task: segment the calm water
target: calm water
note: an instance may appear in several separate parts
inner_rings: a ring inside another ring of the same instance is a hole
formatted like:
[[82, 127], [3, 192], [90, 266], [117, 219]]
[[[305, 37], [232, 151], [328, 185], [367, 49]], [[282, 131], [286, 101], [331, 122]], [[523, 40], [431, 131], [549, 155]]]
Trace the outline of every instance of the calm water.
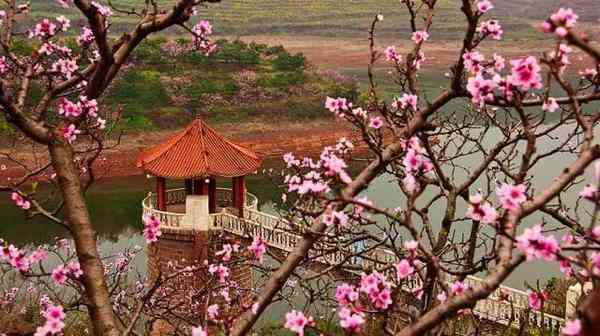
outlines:
[[[154, 180], [148, 179], [144, 176], [105, 179], [97, 183], [88, 193], [88, 202], [95, 227], [100, 236], [101, 248], [105, 253], [137, 245], [145, 245], [140, 235], [142, 228], [141, 219], [141, 201], [153, 187]], [[4, 195], [0, 200], [0, 237], [14, 244], [22, 245], [34, 245], [53, 242], [55, 238], [64, 236], [65, 232], [56, 225], [44, 220], [29, 220], [24, 218], [22, 213], [9, 202], [8, 197]], [[404, 198], [399, 196], [399, 187], [387, 176], [380, 176], [365, 194], [379, 206], [393, 208], [404, 205]], [[508, 280], [508, 285], [519, 288], [524, 288], [524, 281], [544, 280], [559, 275], [557, 263], [530, 263], [515, 272]], [[269, 212], [273, 210], [273, 201], [279, 200], [281, 195], [277, 186], [268, 178], [262, 175], [248, 176], [247, 182], [248, 190], [259, 198], [261, 210]], [[552, 179], [572, 161], [573, 156], [565, 154], [556, 156], [541, 163], [537, 168], [533, 177], [534, 184], [540, 188], [551, 183]], [[431, 210], [433, 223], [439, 223], [443, 204]], [[457, 234], [468, 234], [468, 224], [454, 226]], [[556, 140], [549, 140], [539, 147], [538, 153], [545, 152]], [[562, 129], [553, 134], [559, 139], [567, 135], [568, 129]], [[457, 214], [462, 217], [467, 204], [460, 204]], [[579, 188], [566, 195], [568, 199], [573, 200]], [[528, 218], [527, 225], [535, 224], [539, 218]], [[170, 181], [170, 187], [182, 187], [180, 183]], [[145, 257], [138, 260], [139, 267], [144, 267]], [[478, 162], [476, 158], [471, 158], [463, 164]], [[229, 181], [223, 180], [218, 184], [227, 187]], [[494, 232], [487, 228], [488, 232]]]

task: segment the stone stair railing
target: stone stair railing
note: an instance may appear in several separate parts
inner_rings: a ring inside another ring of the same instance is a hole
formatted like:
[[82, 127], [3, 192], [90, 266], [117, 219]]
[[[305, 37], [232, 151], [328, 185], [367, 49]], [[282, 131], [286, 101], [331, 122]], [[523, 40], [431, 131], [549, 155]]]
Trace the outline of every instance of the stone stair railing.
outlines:
[[[486, 299], [479, 301], [473, 311], [480, 317], [505, 325], [519, 327], [522, 321], [527, 320], [531, 324], [544, 329], [552, 334], [557, 334], [564, 323], [563, 318], [529, 309], [528, 294], [523, 291], [505, 286], [501, 286]], [[267, 245], [285, 252], [292, 252], [301, 237], [298, 235], [285, 230], [293, 226], [284, 219], [255, 210], [248, 210], [243, 219], [227, 213], [211, 214], [211, 220], [214, 227], [239, 236], [261, 237], [266, 241]], [[387, 267], [397, 261], [395, 254], [385, 249], [379, 248], [371, 251], [363, 258], [351, 258], [351, 251], [338, 251], [334, 253], [318, 257], [316, 261], [330, 265], [359, 259], [360, 265], [355, 266], [369, 268], [385, 265]], [[404, 282], [404, 290], [413, 291], [422, 285], [419, 277], [415, 276]], [[473, 276], [468, 276], [464, 283], [472, 288], [480, 285], [483, 280]]]

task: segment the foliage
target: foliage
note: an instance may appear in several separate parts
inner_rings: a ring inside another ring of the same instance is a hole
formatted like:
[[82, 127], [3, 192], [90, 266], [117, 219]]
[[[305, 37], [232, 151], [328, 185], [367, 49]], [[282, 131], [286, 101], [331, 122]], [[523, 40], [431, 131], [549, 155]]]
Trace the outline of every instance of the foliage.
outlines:
[[302, 53], [298, 53], [294, 55], [292, 55], [286, 52], [279, 52], [276, 57], [273, 61], [273, 66], [275, 70], [282, 71], [291, 71], [296, 72], [300, 71], [304, 69], [306, 65], [306, 58]]
[[169, 61], [165, 55], [162, 46], [166, 41], [166, 37], [156, 37], [158, 38], [147, 39], [142, 42], [135, 50], [133, 54], [134, 59], [139, 61], [145, 64], [152, 65], [157, 65], [166, 63]]

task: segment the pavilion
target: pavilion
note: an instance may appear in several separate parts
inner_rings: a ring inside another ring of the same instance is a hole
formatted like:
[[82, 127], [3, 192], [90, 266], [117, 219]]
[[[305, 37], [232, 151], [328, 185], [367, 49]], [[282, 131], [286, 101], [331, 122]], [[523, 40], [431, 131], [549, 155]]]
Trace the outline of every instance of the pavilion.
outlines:
[[208, 196], [208, 209], [211, 214], [217, 212], [217, 195], [216, 178], [232, 178], [232, 188], [230, 204], [238, 210], [238, 215], [242, 217], [246, 200], [245, 175], [256, 172], [262, 164], [262, 159], [255, 153], [248, 149], [234, 143], [222, 136], [200, 119], [196, 119], [188, 127], [172, 136], [166, 141], [142, 151], [139, 155], [136, 165], [150, 175], [156, 177], [156, 210], [167, 211], [166, 179], [184, 180], [186, 196]]

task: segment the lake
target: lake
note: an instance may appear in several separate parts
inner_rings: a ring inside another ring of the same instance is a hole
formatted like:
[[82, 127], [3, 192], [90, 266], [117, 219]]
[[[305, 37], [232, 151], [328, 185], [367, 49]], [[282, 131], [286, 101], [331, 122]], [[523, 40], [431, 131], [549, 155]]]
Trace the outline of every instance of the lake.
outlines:
[[[103, 253], [115, 252], [136, 245], [144, 246], [145, 242], [141, 236], [142, 227], [141, 218], [141, 201], [154, 186], [154, 180], [141, 176], [109, 178], [100, 181], [92, 187], [87, 196], [88, 203], [95, 228], [98, 232]], [[14, 207], [7, 194], [0, 199], [0, 212], [2, 221], [0, 225], [0, 237], [13, 244], [21, 246], [51, 243], [58, 237], [62, 237], [66, 234], [60, 227], [44, 219], [29, 220], [24, 218], [23, 212]], [[249, 191], [259, 198], [259, 208], [267, 212], [273, 212], [273, 204], [281, 198], [281, 192], [276, 184], [266, 175], [259, 174], [247, 177], [247, 186]], [[560, 276], [557, 263], [542, 263], [532, 262], [518, 269], [507, 281], [506, 285], [523, 289], [525, 281], [533, 282], [537, 279], [546, 280], [555, 276]], [[395, 208], [404, 204], [404, 198], [399, 196], [399, 188], [386, 174], [379, 177], [365, 194], [380, 207]], [[553, 178], [562, 171], [574, 156], [569, 154], [559, 154], [543, 162], [536, 169], [532, 179], [538, 189], [551, 183]], [[565, 136], [569, 130], [565, 126], [554, 133], [556, 140], [549, 139], [540, 145], [537, 153], [542, 153]], [[442, 210], [442, 204], [431, 209], [431, 214], [434, 225], [440, 222]], [[469, 225], [466, 222], [455, 224], [456, 234], [468, 234]], [[574, 200], [580, 188], [575, 188], [566, 194], [566, 201]], [[542, 218], [530, 216], [523, 227], [538, 223]], [[457, 217], [465, 213], [466, 205], [463, 201], [459, 206]], [[460, 162], [466, 165], [475, 163], [477, 159], [471, 158]], [[145, 269], [145, 257], [138, 259], [138, 266]], [[168, 187], [182, 187], [182, 183], [170, 181]], [[224, 179], [219, 182], [220, 186], [229, 187], [228, 181]], [[278, 163], [270, 162], [266, 168], [278, 167]], [[494, 232], [488, 227], [484, 230], [489, 233]], [[432, 193], [425, 193], [426, 200]], [[461, 173], [456, 177], [461, 179]]]

